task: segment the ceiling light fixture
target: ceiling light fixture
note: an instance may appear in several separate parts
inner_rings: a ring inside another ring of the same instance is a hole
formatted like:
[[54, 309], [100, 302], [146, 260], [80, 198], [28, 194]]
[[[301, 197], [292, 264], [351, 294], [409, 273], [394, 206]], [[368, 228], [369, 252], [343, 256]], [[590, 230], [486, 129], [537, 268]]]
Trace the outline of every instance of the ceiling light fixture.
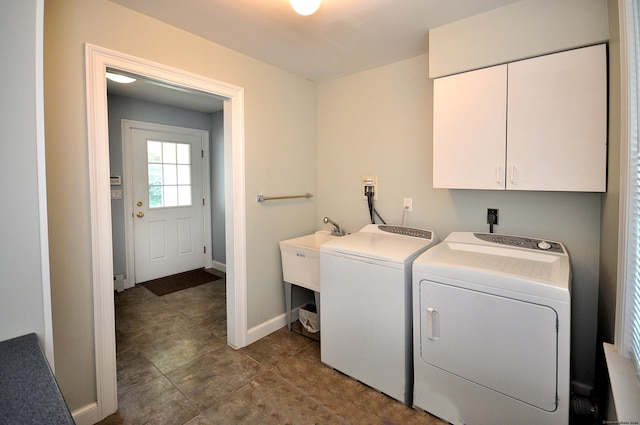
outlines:
[[293, 9], [299, 14], [303, 16], [307, 16], [312, 14], [316, 12], [320, 6], [322, 0], [290, 0], [290, 3]]
[[110, 80], [118, 83], [127, 84], [134, 82], [137, 79], [123, 75], [110, 72], [106, 71], [106, 77]]

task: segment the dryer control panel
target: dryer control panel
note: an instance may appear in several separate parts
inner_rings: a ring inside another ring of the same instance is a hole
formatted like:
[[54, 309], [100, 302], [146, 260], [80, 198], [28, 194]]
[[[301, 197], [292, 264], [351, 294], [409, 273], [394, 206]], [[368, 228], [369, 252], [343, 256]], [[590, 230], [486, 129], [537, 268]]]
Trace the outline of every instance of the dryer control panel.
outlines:
[[557, 253], [564, 253], [562, 245], [556, 242], [515, 236], [495, 234], [478, 233], [474, 233], [474, 236], [484, 241], [505, 245], [513, 246], [541, 251], [547, 251]]

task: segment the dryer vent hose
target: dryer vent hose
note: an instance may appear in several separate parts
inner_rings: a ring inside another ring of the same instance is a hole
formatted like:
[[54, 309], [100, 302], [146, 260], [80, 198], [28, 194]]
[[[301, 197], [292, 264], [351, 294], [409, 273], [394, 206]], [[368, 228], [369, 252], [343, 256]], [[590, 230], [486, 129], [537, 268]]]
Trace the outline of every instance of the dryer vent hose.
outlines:
[[590, 399], [586, 397], [573, 394], [571, 397], [571, 410], [575, 415], [582, 416], [591, 416], [596, 414], [596, 410], [592, 404]]

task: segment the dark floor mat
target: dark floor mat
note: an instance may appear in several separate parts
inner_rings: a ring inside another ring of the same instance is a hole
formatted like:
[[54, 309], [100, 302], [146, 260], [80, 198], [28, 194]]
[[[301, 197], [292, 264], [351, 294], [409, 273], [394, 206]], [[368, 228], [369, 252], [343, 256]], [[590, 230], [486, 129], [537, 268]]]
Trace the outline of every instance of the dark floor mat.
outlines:
[[189, 271], [140, 283], [141, 285], [148, 289], [156, 295], [161, 296], [176, 292], [185, 289], [193, 287], [220, 279], [220, 277], [212, 274], [202, 269], [198, 269]]

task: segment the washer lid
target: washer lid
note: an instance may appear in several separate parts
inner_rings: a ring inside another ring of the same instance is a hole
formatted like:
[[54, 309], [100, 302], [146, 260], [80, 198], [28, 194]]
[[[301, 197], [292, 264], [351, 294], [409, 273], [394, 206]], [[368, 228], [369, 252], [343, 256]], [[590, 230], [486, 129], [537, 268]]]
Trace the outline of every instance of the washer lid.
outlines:
[[414, 229], [421, 236], [412, 236], [402, 231], [408, 228], [394, 227], [402, 233], [395, 233], [380, 229], [381, 226], [372, 224], [366, 226], [358, 232], [331, 240], [321, 245], [320, 252], [324, 254], [370, 260], [400, 264], [410, 263], [418, 254], [439, 241], [437, 236], [433, 231]]
[[513, 245], [508, 242], [517, 238], [535, 241], [535, 239], [515, 237], [503, 235], [495, 235], [497, 242], [477, 237], [474, 233], [454, 232], [441, 243], [425, 252], [416, 259], [413, 266], [414, 276], [421, 278], [428, 275], [431, 279], [438, 276], [495, 288], [560, 300], [569, 301], [569, 293], [571, 278], [570, 259], [561, 243], [554, 242], [549, 245], [561, 247], [554, 251], [528, 246]]

